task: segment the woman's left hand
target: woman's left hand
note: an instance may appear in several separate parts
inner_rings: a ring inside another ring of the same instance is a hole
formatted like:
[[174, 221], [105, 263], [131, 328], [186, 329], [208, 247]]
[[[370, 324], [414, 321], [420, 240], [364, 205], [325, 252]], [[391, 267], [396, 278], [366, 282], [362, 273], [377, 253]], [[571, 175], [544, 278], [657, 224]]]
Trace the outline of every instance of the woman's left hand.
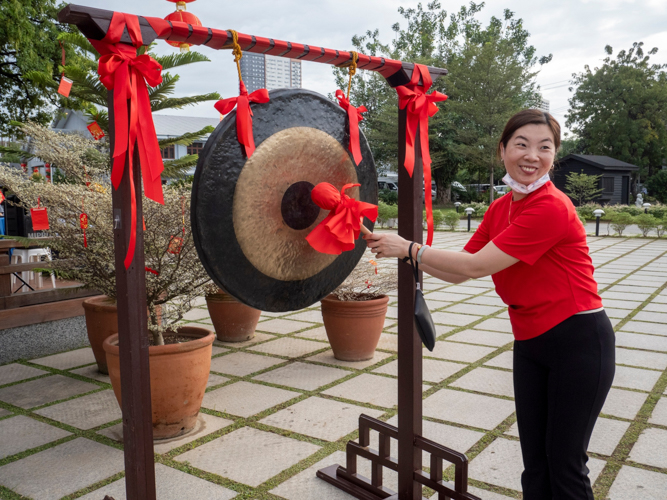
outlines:
[[409, 246], [410, 242], [401, 237], [396, 234], [390, 233], [381, 233], [383, 234], [372, 233], [372, 234], [363, 236], [372, 252], [379, 258], [390, 257], [402, 258], [408, 256]]

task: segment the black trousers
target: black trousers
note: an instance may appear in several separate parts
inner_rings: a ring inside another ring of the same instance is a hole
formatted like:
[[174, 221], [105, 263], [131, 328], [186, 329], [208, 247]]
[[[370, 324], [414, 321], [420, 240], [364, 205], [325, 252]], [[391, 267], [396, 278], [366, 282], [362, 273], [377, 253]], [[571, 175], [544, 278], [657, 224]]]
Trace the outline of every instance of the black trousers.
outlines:
[[514, 342], [513, 370], [516, 410], [524, 467], [521, 480], [524, 500], [594, 500], [587, 467], [587, 449], [594, 426], [612, 383], [615, 371], [615, 337], [613, 328], [605, 312], [572, 316], [545, 333], [533, 339]]

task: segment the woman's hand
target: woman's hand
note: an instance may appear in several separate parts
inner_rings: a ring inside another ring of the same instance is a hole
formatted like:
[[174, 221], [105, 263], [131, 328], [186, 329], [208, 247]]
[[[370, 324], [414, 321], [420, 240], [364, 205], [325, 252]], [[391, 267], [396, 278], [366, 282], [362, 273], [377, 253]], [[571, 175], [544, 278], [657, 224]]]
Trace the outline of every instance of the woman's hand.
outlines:
[[396, 234], [390, 233], [385, 233], [379, 234], [373, 233], [368, 235], [363, 236], [372, 252], [379, 258], [390, 257], [402, 258], [408, 256], [410, 242], [401, 237]]

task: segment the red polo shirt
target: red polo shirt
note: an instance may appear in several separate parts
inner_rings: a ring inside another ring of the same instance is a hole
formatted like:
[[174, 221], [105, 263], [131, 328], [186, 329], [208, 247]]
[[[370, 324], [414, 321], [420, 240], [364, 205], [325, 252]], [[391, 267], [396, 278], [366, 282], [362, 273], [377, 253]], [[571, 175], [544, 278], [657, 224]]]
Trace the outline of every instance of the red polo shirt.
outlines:
[[465, 247], [469, 253], [476, 253], [491, 241], [502, 251], [520, 261], [492, 276], [498, 294], [508, 307], [514, 335], [517, 340], [525, 340], [539, 336], [576, 313], [603, 307], [597, 291], [597, 284], [593, 277], [594, 268], [588, 252], [585, 230], [570, 199], [549, 181], [541, 188], [518, 201], [513, 201], [511, 192], [493, 202], [484, 216], [483, 221]]

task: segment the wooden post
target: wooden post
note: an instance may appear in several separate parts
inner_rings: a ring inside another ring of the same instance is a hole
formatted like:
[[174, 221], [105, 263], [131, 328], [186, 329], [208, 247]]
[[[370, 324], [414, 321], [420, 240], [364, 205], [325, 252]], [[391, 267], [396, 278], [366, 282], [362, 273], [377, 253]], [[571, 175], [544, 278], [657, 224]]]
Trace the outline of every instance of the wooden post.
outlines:
[[[402, 500], [421, 500], [422, 487], [414, 478], [414, 472], [421, 469], [422, 451], [414, 446], [415, 438], [422, 435], [422, 345], [414, 323], [414, 307], [415, 287], [413, 271], [410, 264], [399, 260], [398, 267], [398, 442], [398, 497]], [[423, 242], [422, 201], [423, 171], [418, 129], [416, 136], [414, 171], [411, 178], [404, 166], [406, 151], [406, 129], [407, 109], [399, 110], [398, 143], [399, 170], [398, 185], [398, 233], [405, 239], [419, 243]]]
[[[135, 147], [132, 171], [128, 167], [129, 163], [126, 158], [126, 168], [119, 188], [112, 191], [113, 208], [115, 264], [116, 277], [120, 359], [126, 491], [127, 500], [156, 500], [152, 420], [147, 325], [147, 315], [142, 205], [141, 171], [138, 151]], [[130, 175], [133, 176], [137, 196], [136, 217], [136, 247], [133, 262], [129, 269], [125, 270], [124, 261], [130, 238], [131, 216], [131, 204]], [[114, 129], [113, 93], [109, 92], [108, 102], [109, 118], [109, 142], [113, 159]]]

